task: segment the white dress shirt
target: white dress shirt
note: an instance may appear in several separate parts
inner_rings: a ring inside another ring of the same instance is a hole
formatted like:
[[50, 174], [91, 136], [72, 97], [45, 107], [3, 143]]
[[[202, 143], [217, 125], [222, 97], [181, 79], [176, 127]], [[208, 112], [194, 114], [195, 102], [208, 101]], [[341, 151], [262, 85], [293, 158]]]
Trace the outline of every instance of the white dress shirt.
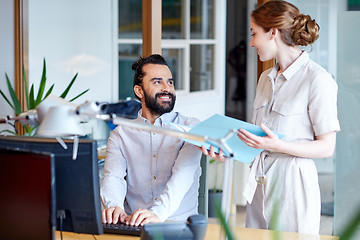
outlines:
[[[302, 142], [313, 141], [316, 136], [322, 135], [333, 131], [338, 132], [340, 128], [337, 116], [337, 84], [328, 72], [310, 59], [306, 51], [281, 74], [277, 75], [278, 66], [263, 72], [260, 77], [254, 104], [253, 123], [257, 125], [263, 123], [273, 131], [285, 134], [283, 141], [292, 142]], [[247, 209], [246, 227], [269, 229], [273, 211], [277, 207], [280, 223], [279, 230], [318, 234], [319, 230], [321, 201], [316, 167], [312, 159], [296, 157], [274, 152], [264, 151], [252, 161], [248, 182], [243, 193], [248, 202]], [[267, 178], [264, 185], [257, 184], [254, 176], [263, 174]]]
[[[101, 187], [101, 197], [105, 208], [117, 206], [123, 208], [129, 214], [140, 208], [147, 209], [157, 215], [161, 221], [169, 220], [184, 221], [191, 215], [198, 213], [198, 199], [199, 177], [201, 173], [200, 162], [201, 152], [193, 145], [183, 141], [177, 138], [156, 133], [125, 127], [120, 125], [110, 135], [107, 146], [107, 155], [104, 168], [104, 176]], [[197, 119], [186, 117], [176, 112], [162, 114], [153, 125], [158, 126], [172, 128], [166, 123], [171, 122], [188, 126], [193, 126], [199, 122]], [[140, 109], [138, 114], [138, 118], [133, 120], [147, 124], [151, 124], [148, 120], [142, 117]]]

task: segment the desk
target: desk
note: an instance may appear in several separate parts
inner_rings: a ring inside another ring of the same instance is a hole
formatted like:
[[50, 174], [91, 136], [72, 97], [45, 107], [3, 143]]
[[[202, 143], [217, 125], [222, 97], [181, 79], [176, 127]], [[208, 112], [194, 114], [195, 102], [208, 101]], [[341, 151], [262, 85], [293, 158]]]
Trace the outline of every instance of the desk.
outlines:
[[[269, 230], [255, 229], [239, 227], [235, 227], [234, 231], [236, 239], [241, 240], [272, 240], [273, 238], [274, 231]], [[98, 235], [84, 234], [79, 234], [68, 232], [63, 232], [63, 239], [66, 240], [128, 240], [132, 240], [139, 239], [139, 237], [121, 235], [109, 234]], [[289, 232], [280, 232], [280, 238], [283, 240], [339, 240], [339, 238], [334, 236], [304, 234]], [[207, 232], [204, 240], [218, 240], [220, 232], [220, 225], [216, 224], [209, 224]], [[56, 233], [56, 240], [60, 240], [60, 233], [58, 230]]]

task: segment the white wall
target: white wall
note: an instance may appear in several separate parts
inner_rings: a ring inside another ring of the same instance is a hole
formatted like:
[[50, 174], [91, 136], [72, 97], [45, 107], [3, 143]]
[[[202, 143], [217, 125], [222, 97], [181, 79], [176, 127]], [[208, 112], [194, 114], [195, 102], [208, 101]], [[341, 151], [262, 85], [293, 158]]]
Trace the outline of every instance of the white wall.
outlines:
[[[5, 75], [6, 72], [12, 84], [14, 84], [14, 5], [12, 0], [0, 0], [0, 30], [1, 34], [0, 41], [0, 89], [5, 93], [7, 97], [10, 97], [8, 93]], [[10, 108], [6, 101], [0, 96], [0, 118], [9, 115], [14, 115], [14, 111]], [[9, 125], [1, 124], [0, 127], [0, 131], [5, 129], [9, 129], [13, 130]]]
[[[46, 90], [55, 82], [53, 93], [59, 96], [64, 90], [75, 74], [78, 73], [77, 79], [66, 99], [69, 100], [89, 87], [90, 91], [75, 101], [75, 103], [80, 104], [87, 100], [102, 101], [111, 102], [117, 99], [116, 70], [116, 66], [112, 66], [117, 62], [113, 60], [115, 52], [114, 45], [113, 0], [58, 0], [54, 1], [42, 0], [29, 1], [29, 84], [35, 83], [36, 94], [40, 82], [42, 70], [43, 58], [46, 58], [47, 74], [48, 81]], [[96, 135], [102, 131], [95, 132], [103, 126], [96, 124], [88, 127], [89, 131]]]
[[29, 1], [29, 83], [34, 83], [38, 86], [41, 75], [43, 58], [46, 58], [47, 66], [48, 87], [55, 83], [54, 93], [60, 94], [66, 87], [77, 71], [79, 74], [73, 89], [69, 94], [69, 98], [74, 96], [83, 90], [90, 88], [89, 92], [76, 102], [82, 102], [87, 99], [109, 101], [113, 100], [112, 85], [112, 7], [111, 0], [79, 0], [75, 1], [69, 0], [55, 1], [39, 0]]

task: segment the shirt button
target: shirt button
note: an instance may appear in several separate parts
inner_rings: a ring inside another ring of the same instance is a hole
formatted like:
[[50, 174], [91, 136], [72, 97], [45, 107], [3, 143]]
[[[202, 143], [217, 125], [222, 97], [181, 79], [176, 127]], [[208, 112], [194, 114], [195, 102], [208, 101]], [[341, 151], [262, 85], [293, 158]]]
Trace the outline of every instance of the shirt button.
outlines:
[[156, 176], [153, 176], [153, 179], [156, 179]]
[[156, 154], [153, 154], [154, 159], [156, 156]]
[[159, 198], [155, 197], [155, 201], [159, 200], [157, 199]]

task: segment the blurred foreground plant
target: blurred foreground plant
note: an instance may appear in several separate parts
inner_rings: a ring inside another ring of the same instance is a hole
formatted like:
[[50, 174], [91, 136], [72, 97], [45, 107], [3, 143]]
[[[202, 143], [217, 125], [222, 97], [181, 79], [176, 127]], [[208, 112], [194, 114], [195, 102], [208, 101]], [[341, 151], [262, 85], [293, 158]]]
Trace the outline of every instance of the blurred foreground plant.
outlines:
[[359, 231], [360, 221], [360, 207], [359, 207], [357, 212], [353, 218], [349, 222], [346, 226], [343, 231], [340, 235], [340, 240], [350, 240], [354, 239], [353, 237], [356, 232]]

